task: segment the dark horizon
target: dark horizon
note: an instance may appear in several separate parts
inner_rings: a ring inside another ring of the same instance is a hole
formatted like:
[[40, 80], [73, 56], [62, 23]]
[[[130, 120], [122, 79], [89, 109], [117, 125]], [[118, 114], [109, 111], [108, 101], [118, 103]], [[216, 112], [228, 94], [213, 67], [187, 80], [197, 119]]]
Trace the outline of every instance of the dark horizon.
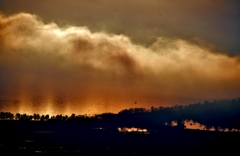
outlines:
[[[27, 114], [16, 114], [17, 119], [15, 120], [13, 114], [4, 112], [0, 112], [0, 154], [28, 154], [35, 155], [39, 154], [46, 155], [51, 154], [84, 155], [97, 155], [101, 154], [108, 155], [142, 155], [146, 156], [151, 155], [170, 155], [200, 153], [212, 152], [217, 153], [227, 152], [230, 153], [238, 153], [238, 147], [236, 143], [240, 138], [240, 97], [230, 100], [220, 100], [212, 102], [206, 101], [203, 103], [197, 103], [184, 106], [162, 107], [158, 108], [152, 107], [150, 112], [143, 108], [135, 108], [122, 110], [118, 114], [108, 113], [100, 114], [92, 117], [88, 116], [71, 114], [73, 115], [67, 117], [59, 115], [53, 118], [49, 116], [36, 116], [37, 121], [31, 120]], [[205, 130], [191, 129], [185, 127], [184, 120], [191, 120], [195, 123], [199, 123], [206, 128]], [[176, 125], [172, 125], [172, 121], [176, 121]]]
[[[117, 113], [113, 113], [109, 112], [100, 114], [88, 114], [82, 115], [73, 113], [70, 115], [57, 114], [59, 115], [39, 114], [36, 113], [32, 114], [26, 114], [16, 113], [15, 115], [9, 112], [0, 112], [0, 120], [8, 120], [31, 121], [75, 121], [81, 123], [93, 123], [101, 127], [107, 123], [112, 126], [121, 127], [128, 127], [119, 125], [131, 125], [129, 128], [134, 127], [140, 127], [148, 129], [152, 126], [174, 126], [173, 124], [177, 124], [175, 126], [185, 128], [188, 121], [202, 125], [202, 129], [219, 131], [220, 130], [229, 130], [227, 131], [236, 130], [240, 130], [240, 97], [234, 99], [216, 100], [211, 102], [207, 101], [200, 103], [200, 102], [183, 106], [179, 105], [168, 107], [156, 107], [152, 106], [150, 109], [136, 107], [122, 110]], [[98, 123], [104, 124], [102, 126]], [[138, 125], [136, 121], [139, 121]], [[153, 125], [149, 125], [151, 122]], [[191, 128], [194, 129], [194, 126]]]

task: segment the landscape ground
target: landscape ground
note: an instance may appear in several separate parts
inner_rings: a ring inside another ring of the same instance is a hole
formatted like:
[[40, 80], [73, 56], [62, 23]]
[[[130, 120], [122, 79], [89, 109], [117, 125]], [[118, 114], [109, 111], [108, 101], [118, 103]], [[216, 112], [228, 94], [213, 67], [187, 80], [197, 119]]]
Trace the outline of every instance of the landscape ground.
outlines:
[[[75, 123], [68, 124], [68, 127], [63, 130], [60, 123], [54, 125], [56, 131], [52, 131], [47, 126], [43, 127], [38, 121], [40, 127], [30, 130], [29, 127], [36, 126], [36, 122], [26, 122], [18, 123], [21, 121], [0, 121], [1, 126], [0, 141], [0, 153], [5, 154], [17, 154], [46, 155], [58, 154], [75, 155], [152, 155], [165, 155], [186, 154], [184, 155], [202, 154], [227, 152], [228, 154], [238, 152], [238, 144], [240, 137], [240, 132], [222, 132], [210, 131], [194, 130], [180, 129], [175, 127], [171, 127], [160, 129], [157, 131], [149, 131], [149, 133], [131, 132], [120, 132], [116, 129], [112, 128], [108, 129], [94, 129], [91, 127], [79, 128], [79, 124]], [[21, 126], [26, 127], [25, 131]], [[62, 126], [66, 126], [63, 123]]]

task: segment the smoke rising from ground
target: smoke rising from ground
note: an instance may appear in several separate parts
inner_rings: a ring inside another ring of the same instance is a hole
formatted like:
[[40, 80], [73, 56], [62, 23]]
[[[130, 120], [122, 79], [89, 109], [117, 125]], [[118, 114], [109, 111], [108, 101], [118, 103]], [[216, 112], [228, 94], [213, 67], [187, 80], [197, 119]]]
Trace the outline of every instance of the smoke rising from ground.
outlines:
[[121, 109], [136, 106], [132, 105], [134, 101], [138, 101], [138, 106], [145, 107], [178, 104], [172, 99], [178, 99], [179, 103], [184, 103], [178, 98], [193, 98], [201, 100], [226, 98], [235, 97], [240, 95], [240, 60], [239, 56], [231, 57], [214, 51], [212, 47], [200, 39], [196, 39], [189, 41], [178, 38], [169, 38], [159, 37], [157, 41], [148, 47], [138, 44], [134, 44], [128, 36], [109, 34], [105, 32], [92, 33], [87, 27], [77, 27], [71, 26], [60, 28], [56, 23], [43, 23], [39, 17], [25, 13], [20, 13], [7, 17], [1, 14], [0, 19], [0, 89], [2, 110], [39, 112], [56, 113], [67, 113], [71, 112], [82, 113], [88, 113], [115, 112]]

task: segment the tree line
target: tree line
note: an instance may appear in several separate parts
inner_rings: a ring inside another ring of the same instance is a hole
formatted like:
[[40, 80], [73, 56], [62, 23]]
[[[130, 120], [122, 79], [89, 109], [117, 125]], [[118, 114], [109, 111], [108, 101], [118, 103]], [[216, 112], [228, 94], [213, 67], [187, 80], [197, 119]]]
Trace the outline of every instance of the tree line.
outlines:
[[73, 114], [69, 116], [60, 114], [55, 116], [35, 114], [31, 115], [16, 113], [15, 115], [9, 112], [0, 112], [0, 120], [8, 120], [31, 121], [69, 121], [87, 123], [92, 123], [96, 125], [103, 126], [123, 126], [140, 127], [157, 128], [162, 127], [167, 124], [167, 125], [171, 125], [172, 121], [176, 121], [179, 128], [184, 128], [184, 121], [188, 120], [192, 120], [193, 122], [197, 122], [203, 125], [208, 129], [213, 127], [215, 130], [228, 128], [229, 130], [234, 129], [240, 129], [240, 98], [237, 98], [229, 100], [220, 100], [211, 102], [207, 101], [200, 103], [200, 102], [183, 106], [184, 105], [177, 105], [169, 107], [153, 107], [153, 105], [150, 109], [142, 108], [135, 108], [125, 109], [116, 114], [112, 113], [107, 113], [99, 114], [91, 116], [83, 115], [79, 115]]

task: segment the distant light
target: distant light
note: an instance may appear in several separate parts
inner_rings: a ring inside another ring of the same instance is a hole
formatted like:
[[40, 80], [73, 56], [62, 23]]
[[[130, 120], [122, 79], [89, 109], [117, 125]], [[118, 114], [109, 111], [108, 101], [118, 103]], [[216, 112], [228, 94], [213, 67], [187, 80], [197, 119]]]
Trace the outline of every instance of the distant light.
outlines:
[[122, 127], [124, 128], [119, 127], [118, 130], [120, 132], [126, 133], [127, 132], [137, 132], [146, 134], [150, 134], [147, 129], [138, 128], [134, 127], [129, 128], [127, 127]]

